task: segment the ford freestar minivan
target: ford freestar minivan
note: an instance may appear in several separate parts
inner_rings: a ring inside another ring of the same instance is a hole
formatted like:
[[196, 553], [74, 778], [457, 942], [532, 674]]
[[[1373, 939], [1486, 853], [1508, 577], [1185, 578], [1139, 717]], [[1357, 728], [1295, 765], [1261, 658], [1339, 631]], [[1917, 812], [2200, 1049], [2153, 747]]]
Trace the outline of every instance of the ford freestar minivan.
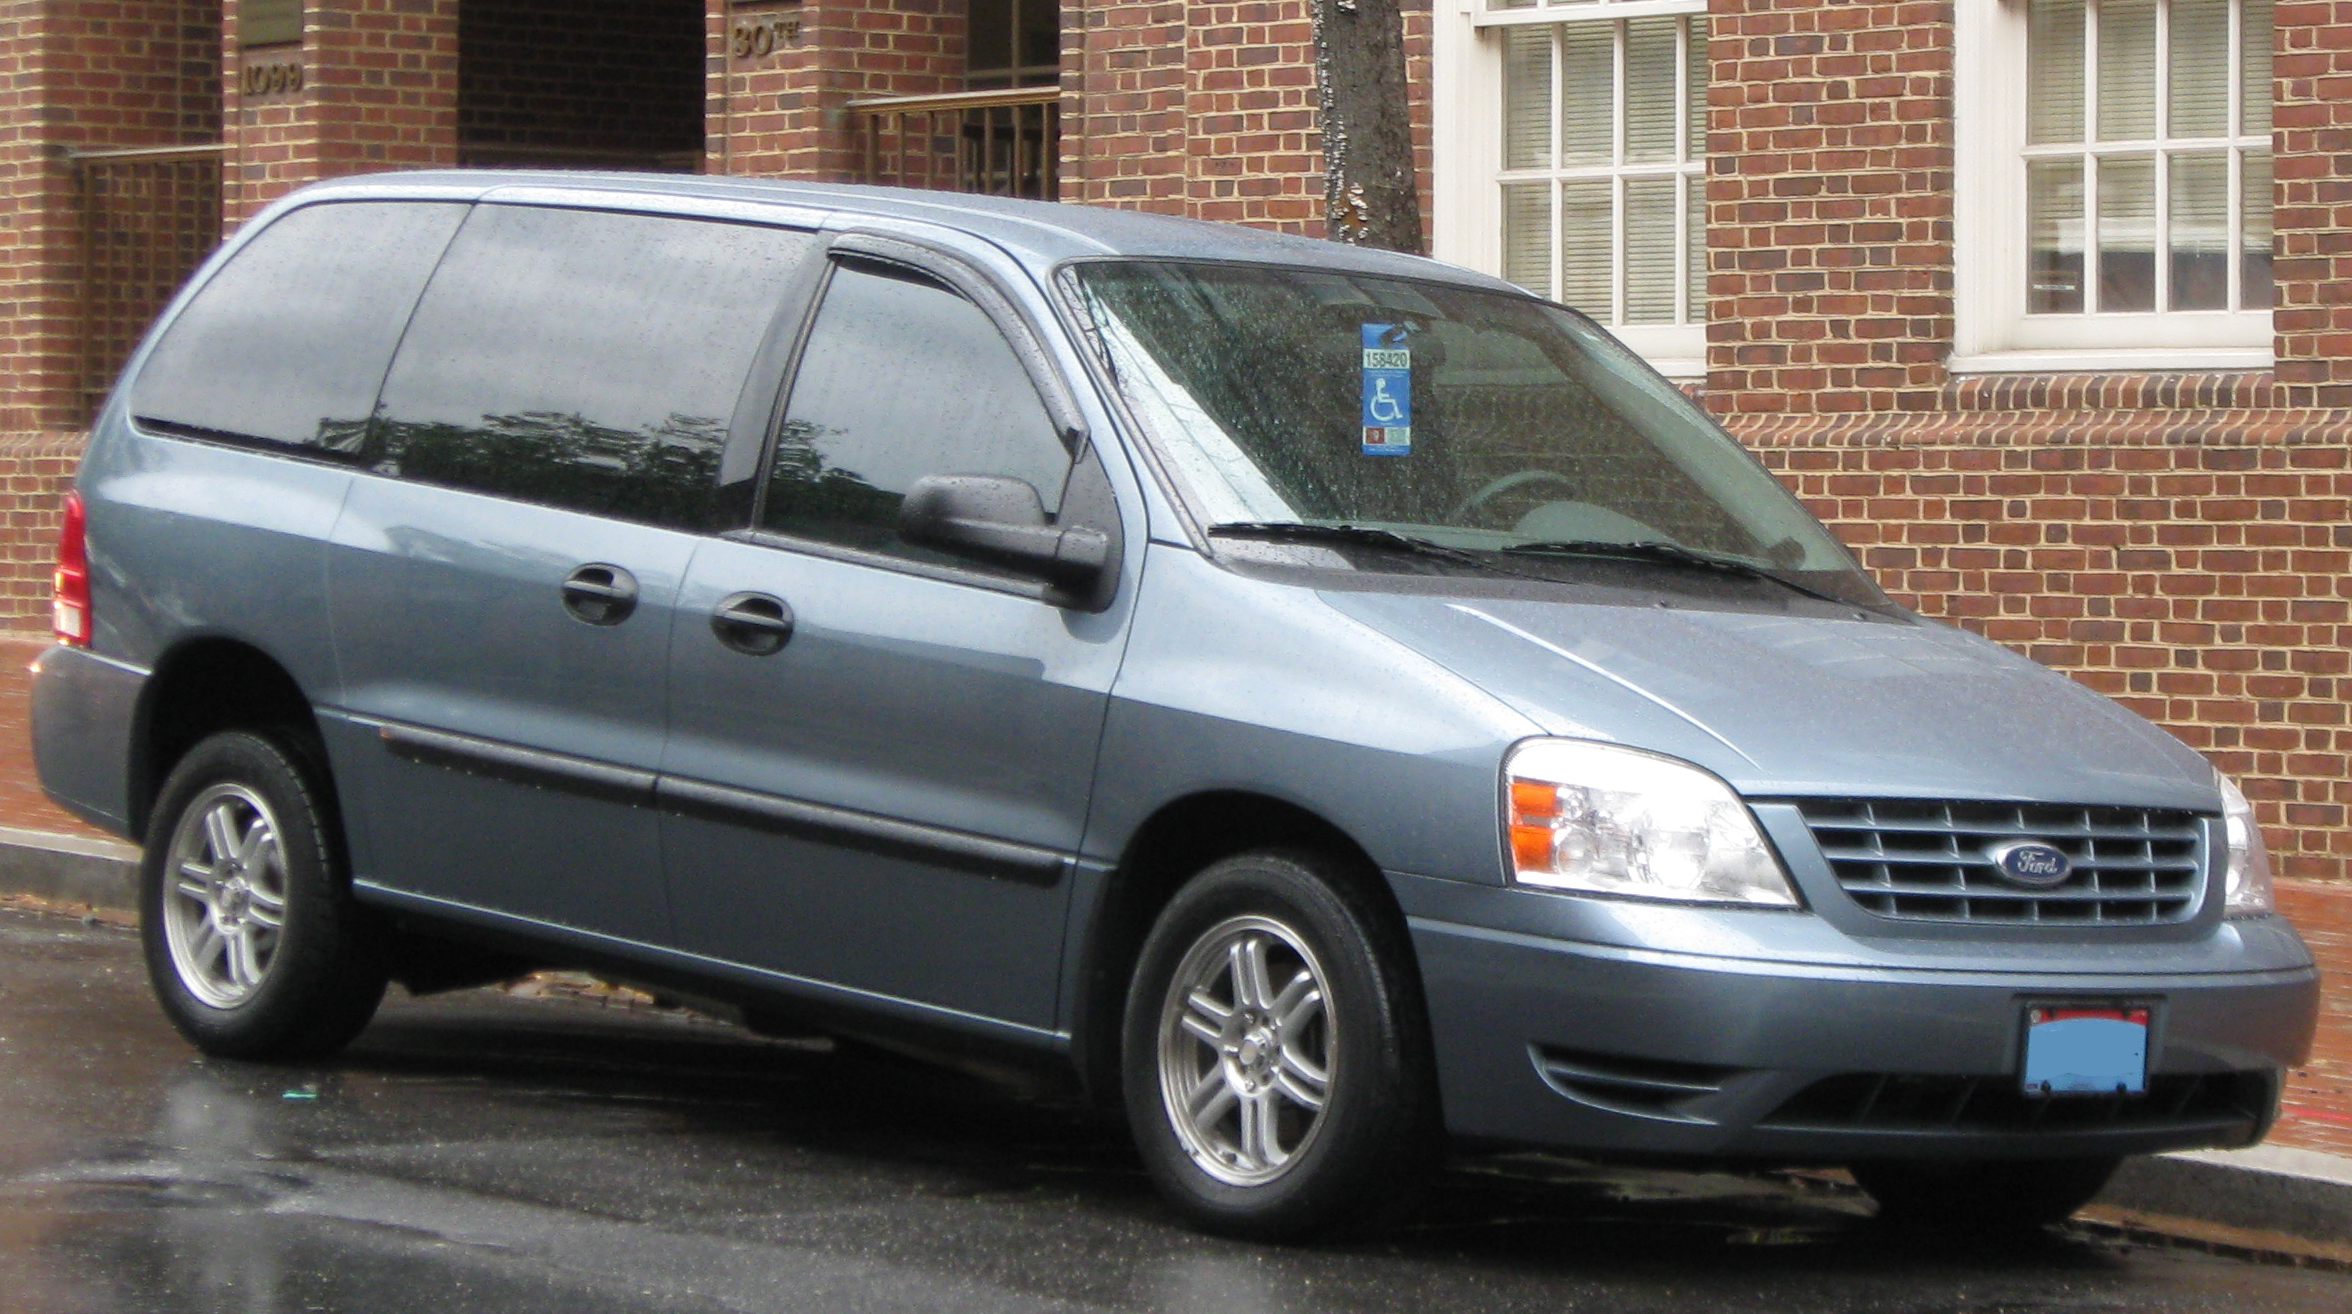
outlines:
[[2258, 1140], [2314, 1027], [2316, 971], [2272, 901], [2263, 840], [2239, 791], [2166, 734], [2020, 656], [1892, 605], [1829, 534], [1688, 399], [1584, 318], [1504, 283], [1420, 259], [1133, 213], [929, 194], [742, 181], [466, 172], [314, 186], [251, 221], [164, 315], [96, 425], [61, 543], [56, 646], [40, 661], [34, 719], [43, 783], [67, 807], [144, 845], [145, 950], [165, 1012], [205, 1052], [259, 1058], [327, 1055], [363, 1028], [391, 979], [420, 992], [575, 964], [779, 1024], [984, 1060], [1057, 1064], [1124, 1111], [1154, 1179], [1199, 1225], [1290, 1237], [1386, 1217], [1450, 1138], [1689, 1161], [1848, 1165], [1889, 1215], [1984, 1227], [2058, 1219], [2095, 1192], [2122, 1155]]

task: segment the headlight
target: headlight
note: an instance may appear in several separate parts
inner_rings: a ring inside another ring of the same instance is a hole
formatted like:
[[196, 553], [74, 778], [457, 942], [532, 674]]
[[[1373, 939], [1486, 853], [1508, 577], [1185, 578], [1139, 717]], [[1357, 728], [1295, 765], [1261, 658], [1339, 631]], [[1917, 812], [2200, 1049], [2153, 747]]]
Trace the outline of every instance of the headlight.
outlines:
[[1654, 753], [1591, 741], [1541, 738], [1517, 745], [1504, 762], [1506, 845], [1515, 881], [1528, 886], [1677, 901], [1794, 907], [1799, 901], [1776, 855], [1744, 804], [1724, 781], [1699, 767]]
[[2229, 916], [2252, 916], [2270, 913], [2274, 908], [2272, 873], [2266, 845], [2250, 804], [2238, 787], [2226, 776], [2216, 770], [2216, 782], [2223, 796], [2227, 852], [2225, 883], [2225, 914]]

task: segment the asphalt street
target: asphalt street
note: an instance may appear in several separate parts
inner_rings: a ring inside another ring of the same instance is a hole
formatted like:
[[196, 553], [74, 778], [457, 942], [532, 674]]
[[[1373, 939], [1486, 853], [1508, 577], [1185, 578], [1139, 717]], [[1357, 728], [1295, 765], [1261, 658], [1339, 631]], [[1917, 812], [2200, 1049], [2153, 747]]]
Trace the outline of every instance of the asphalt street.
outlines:
[[1467, 1160], [1448, 1176], [1421, 1221], [1392, 1237], [1343, 1247], [1266, 1248], [1201, 1237], [1177, 1227], [1157, 1204], [1121, 1137], [1074, 1112], [949, 1073], [854, 1049], [761, 1040], [715, 1022], [485, 991], [392, 1002], [352, 1051], [329, 1067], [293, 1069], [201, 1060], [167, 1028], [151, 1004], [131, 932], [46, 913], [0, 908], [0, 1314], [537, 1311], [1319, 1311], [1848, 1311], [1897, 1314], [2057, 1314], [2068, 1311], [2326, 1311], [2352, 1310], [2352, 1276], [2065, 1232], [1993, 1246], [1934, 1245], [1885, 1235], [1852, 1198], [1773, 1179], [1591, 1167], [1523, 1155]]

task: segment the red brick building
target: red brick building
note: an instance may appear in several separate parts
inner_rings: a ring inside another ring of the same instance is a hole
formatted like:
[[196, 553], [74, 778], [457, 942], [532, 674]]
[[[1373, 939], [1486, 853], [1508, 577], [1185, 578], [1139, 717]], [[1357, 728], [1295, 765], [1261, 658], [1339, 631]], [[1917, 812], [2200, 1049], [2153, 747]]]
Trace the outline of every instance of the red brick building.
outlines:
[[[2287, 875], [2352, 880], [2352, 239], [2352, 2], [2264, 0], [1407, 0], [1406, 40], [1432, 250], [1589, 309], [1690, 388], [1831, 521], [1899, 598], [2016, 646], [2157, 718], [2247, 782]], [[9, 478], [0, 624], [41, 625], [55, 490], [79, 451], [78, 430], [151, 311], [224, 230], [304, 180], [359, 170], [432, 166], [628, 167], [917, 183], [1139, 207], [1322, 234], [1325, 224], [1312, 4], [1302, 0], [730, 0], [0, 0], [0, 470]]]

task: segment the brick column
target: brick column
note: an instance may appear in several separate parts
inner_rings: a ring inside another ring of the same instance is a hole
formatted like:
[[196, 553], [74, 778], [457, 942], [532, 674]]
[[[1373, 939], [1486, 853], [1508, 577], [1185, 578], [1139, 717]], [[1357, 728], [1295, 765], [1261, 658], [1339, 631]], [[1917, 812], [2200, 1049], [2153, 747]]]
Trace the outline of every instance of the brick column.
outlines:
[[1179, 0], [1106, 0], [1102, 4], [1065, 4], [1061, 184], [1063, 200], [1182, 214], [1188, 189], [1188, 8]]
[[1183, 214], [1321, 237], [1326, 232], [1324, 163], [1321, 154], [1312, 11], [1309, 0], [1256, 0], [1248, 4], [1216, 0], [1187, 6], [1187, 184]]
[[1952, 334], [1952, 7], [1948, 0], [1712, 0], [1712, 94], [1709, 115], [1709, 402], [1729, 413], [1934, 410]]
[[2274, 316], [2276, 375], [2292, 406], [2352, 407], [2352, 2], [2313, 0], [2276, 6], [2274, 146], [2276, 185], [2275, 251], [2278, 305]]
[[318, 179], [376, 170], [453, 166], [457, 162], [458, 0], [307, 0], [298, 43], [245, 46], [240, 35], [245, 9], [260, 10], [259, 0], [225, 0], [223, 32], [225, 138], [229, 146], [224, 175], [224, 205], [232, 226], [289, 190]]
[[845, 104], [861, 98], [953, 92], [964, 88], [964, 8], [957, 0], [709, 0], [710, 88], [708, 106], [709, 172], [852, 182], [863, 176], [863, 139]]
[[75, 423], [76, 356], [71, 338], [78, 244], [71, 170], [52, 107], [66, 77], [58, 66], [71, 44], [63, 33], [71, 26], [55, 6], [38, 0], [8, 0], [0, 5], [0, 190], [9, 220], [0, 230], [0, 432], [17, 433]]
[[[1308, 0], [1191, 0], [1187, 3], [1112, 3], [1065, 6], [1062, 199], [1219, 220], [1317, 236], [1324, 234], [1323, 173], [1311, 9]], [[1408, 23], [1423, 35], [1424, 64], [1426, 20]]]

